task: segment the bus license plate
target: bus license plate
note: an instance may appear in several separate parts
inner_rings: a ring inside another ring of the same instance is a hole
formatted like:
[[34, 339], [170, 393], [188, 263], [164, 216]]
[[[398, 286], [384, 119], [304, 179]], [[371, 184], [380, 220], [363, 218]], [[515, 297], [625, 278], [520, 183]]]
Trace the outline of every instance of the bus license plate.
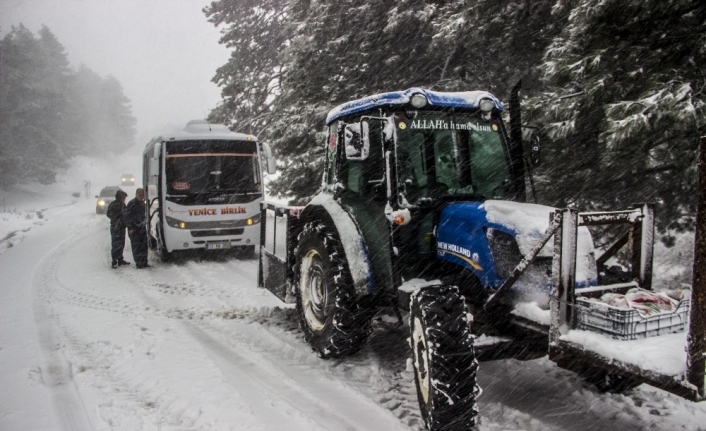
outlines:
[[231, 248], [231, 244], [230, 241], [217, 241], [213, 242], [207, 242], [205, 246], [205, 248], [210, 250], [221, 249], [226, 249]]

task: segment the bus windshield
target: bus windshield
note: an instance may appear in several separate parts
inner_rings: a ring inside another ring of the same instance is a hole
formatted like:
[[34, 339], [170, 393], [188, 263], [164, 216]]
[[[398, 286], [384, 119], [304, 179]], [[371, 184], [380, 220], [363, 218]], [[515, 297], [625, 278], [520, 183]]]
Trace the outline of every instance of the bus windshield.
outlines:
[[413, 115], [408, 113], [395, 115], [395, 123], [398, 140], [397, 147], [398, 181], [402, 195], [403, 204], [414, 204], [445, 195], [480, 195], [490, 198], [511, 199], [509, 161], [497, 119], [486, 121], [477, 114], [449, 114], [437, 112], [418, 112]]
[[166, 151], [165, 167], [167, 195], [171, 197], [182, 196], [225, 194], [257, 194], [261, 193], [260, 177], [256, 143], [251, 141], [196, 140], [190, 141], [169, 142]]

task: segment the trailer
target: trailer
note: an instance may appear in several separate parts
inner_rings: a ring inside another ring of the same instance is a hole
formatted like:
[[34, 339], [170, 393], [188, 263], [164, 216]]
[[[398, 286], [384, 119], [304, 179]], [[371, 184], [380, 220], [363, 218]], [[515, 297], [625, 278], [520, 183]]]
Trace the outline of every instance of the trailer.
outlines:
[[[317, 354], [326, 359], [351, 355], [363, 347], [371, 331], [371, 319], [379, 310], [393, 308], [410, 329], [410, 351], [421, 414], [429, 430], [469, 429], [476, 425], [478, 388], [476, 382], [479, 361], [509, 357], [528, 359], [546, 355], [561, 367], [575, 371], [604, 390], [621, 391], [645, 382], [694, 401], [704, 401], [704, 376], [706, 287], [700, 273], [694, 272], [694, 286], [679, 299], [666, 299], [675, 309], [646, 318], [599, 301], [606, 294], [657, 294], [652, 283], [655, 208], [650, 203], [614, 212], [584, 213], [526, 202], [528, 184], [532, 185], [530, 165], [526, 163], [524, 147], [529, 147], [529, 159], [538, 164], [541, 145], [536, 135], [527, 134], [523, 141], [517, 85], [510, 99], [510, 127], [502, 121], [503, 104], [493, 95], [482, 91], [447, 93], [418, 88], [375, 95], [340, 105], [329, 112], [322, 191], [305, 206], [295, 207], [263, 202], [258, 285], [288, 303], [295, 303], [304, 337]], [[628, 230], [597, 258], [593, 226], [609, 223], [624, 224]], [[704, 209], [700, 211], [696, 268], [704, 268]], [[632, 255], [628, 268], [617, 270], [608, 262], [622, 248]], [[674, 359], [656, 358], [652, 367], [648, 358], [680, 350], [688, 353]], [[623, 343], [632, 354], [613, 357], [614, 343]], [[649, 345], [649, 355], [638, 347]]]

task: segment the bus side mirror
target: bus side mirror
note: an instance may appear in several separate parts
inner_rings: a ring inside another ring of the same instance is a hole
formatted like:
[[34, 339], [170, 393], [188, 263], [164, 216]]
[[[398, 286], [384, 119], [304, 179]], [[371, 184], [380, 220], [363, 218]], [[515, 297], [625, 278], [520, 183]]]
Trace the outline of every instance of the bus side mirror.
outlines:
[[265, 159], [266, 165], [266, 172], [269, 174], [276, 174], [276, 161], [273, 157], [271, 147], [266, 143], [261, 143], [261, 152]]

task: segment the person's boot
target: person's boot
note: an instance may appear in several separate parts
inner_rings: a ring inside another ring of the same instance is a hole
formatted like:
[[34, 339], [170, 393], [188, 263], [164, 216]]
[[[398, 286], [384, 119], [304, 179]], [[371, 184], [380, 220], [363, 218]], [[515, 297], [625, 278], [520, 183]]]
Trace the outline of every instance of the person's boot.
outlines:
[[130, 265], [130, 262], [123, 260], [119, 260], [118, 263], [118, 265], [122, 266], [125, 265]]
[[114, 261], [116, 260], [112, 261], [112, 268], [117, 268], [119, 264], [118, 261]]

